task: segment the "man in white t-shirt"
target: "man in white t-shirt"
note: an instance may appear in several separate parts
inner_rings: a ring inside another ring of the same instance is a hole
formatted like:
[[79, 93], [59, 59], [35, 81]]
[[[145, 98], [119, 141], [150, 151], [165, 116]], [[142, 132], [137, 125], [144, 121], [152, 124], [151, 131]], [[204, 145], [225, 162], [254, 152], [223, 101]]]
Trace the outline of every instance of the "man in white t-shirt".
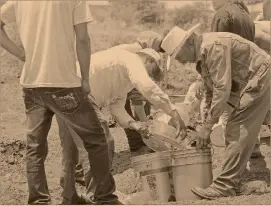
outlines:
[[[44, 162], [47, 154], [47, 137], [51, 124], [52, 118], [55, 114], [77, 133], [82, 140], [87, 151], [92, 170], [92, 173], [96, 186], [92, 200], [97, 204], [119, 204], [117, 196], [113, 194], [115, 190], [115, 183], [109, 167], [109, 159], [108, 146], [105, 134], [95, 110], [96, 105], [95, 102], [87, 97], [90, 91], [89, 78], [90, 54], [90, 41], [87, 30], [87, 23], [93, 21], [86, 1], [8, 1], [1, 9], [1, 18], [4, 24], [8, 25], [12, 23], [16, 23], [22, 44], [25, 51], [25, 62], [20, 79], [20, 83], [23, 88], [25, 108], [28, 124], [27, 138], [26, 165], [27, 177], [29, 192], [28, 204], [50, 204], [51, 200], [45, 174]], [[75, 193], [74, 196], [63, 197], [63, 204], [78, 204], [80, 197]], [[77, 76], [76, 67], [76, 54], [80, 66], [82, 79]], [[22, 52], [17, 46], [17, 52], [10, 52], [15, 55]], [[76, 52], [73, 46], [76, 41]], [[72, 199], [70, 202], [65, 199]], [[3, 26], [1, 23], [1, 31]]]

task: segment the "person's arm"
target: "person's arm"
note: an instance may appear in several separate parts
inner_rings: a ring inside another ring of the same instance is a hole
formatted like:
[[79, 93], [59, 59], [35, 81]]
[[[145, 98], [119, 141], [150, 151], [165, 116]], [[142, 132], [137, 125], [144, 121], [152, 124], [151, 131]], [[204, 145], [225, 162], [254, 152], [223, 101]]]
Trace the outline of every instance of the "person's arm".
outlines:
[[88, 31], [88, 27], [87, 23], [93, 21], [87, 1], [75, 1], [75, 4], [73, 17], [73, 21], [76, 37], [76, 50], [78, 62], [80, 67], [82, 82], [82, 86], [85, 92], [88, 93], [90, 92], [89, 79], [89, 73], [91, 57], [91, 50], [90, 39]]
[[89, 72], [91, 56], [91, 46], [90, 39], [88, 33], [87, 27], [87, 23], [81, 23], [74, 26], [76, 35], [76, 50], [78, 61], [80, 67], [82, 80], [86, 80], [89, 81]]
[[126, 112], [125, 107], [126, 97], [123, 97], [116, 99], [114, 102], [109, 105], [109, 110], [111, 114], [116, 120], [119, 123], [122, 128], [129, 128], [129, 123], [130, 121], [134, 121], [134, 119]]
[[223, 112], [228, 101], [230, 96], [232, 82], [231, 69], [231, 55], [230, 46], [226, 46], [221, 44], [214, 44], [209, 50], [207, 55], [206, 64], [209, 71], [210, 77], [213, 83], [212, 95], [212, 99], [208, 115], [205, 122], [208, 126], [208, 127], [212, 128], [214, 124], [218, 122], [219, 118]]
[[210, 110], [213, 96], [213, 93], [207, 85], [206, 83], [203, 84], [204, 88], [204, 96], [203, 94], [204, 98], [202, 104], [203, 104], [202, 107], [202, 112], [201, 110], [203, 118], [202, 122], [203, 121], [205, 121], [207, 119], [209, 111]]
[[10, 53], [17, 57], [22, 61], [25, 61], [25, 56], [24, 51], [19, 48], [8, 36], [5, 31], [4, 26], [6, 26], [10, 24], [16, 23], [15, 8], [16, 1], [7, 1], [1, 8], [1, 21], [0, 31], [1, 35], [0, 36], [1, 47], [2, 47]]
[[134, 89], [128, 94], [128, 98], [130, 99], [133, 106], [135, 110], [135, 112], [138, 117], [140, 121], [145, 122], [147, 121], [147, 117], [145, 112], [143, 98], [139, 91], [135, 89]]
[[4, 28], [3, 28], [5, 24], [1, 20], [0, 34], [2, 35], [0, 36], [1, 42], [1, 47], [2, 47], [7, 51], [18, 58], [22, 61], [25, 62], [25, 52], [21, 49], [10, 39], [6, 33]]

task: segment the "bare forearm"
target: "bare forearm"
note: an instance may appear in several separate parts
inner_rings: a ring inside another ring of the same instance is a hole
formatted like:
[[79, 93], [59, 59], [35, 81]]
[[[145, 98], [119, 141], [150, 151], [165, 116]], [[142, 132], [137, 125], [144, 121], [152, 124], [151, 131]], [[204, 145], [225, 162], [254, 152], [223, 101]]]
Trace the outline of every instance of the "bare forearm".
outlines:
[[147, 117], [145, 112], [144, 105], [134, 105], [135, 111], [136, 114], [141, 122], [145, 122], [147, 121]]
[[76, 43], [76, 48], [78, 60], [80, 67], [81, 72], [81, 76], [83, 80], [88, 80], [89, 78], [89, 72], [91, 56], [91, 46], [90, 39], [91, 38], [87, 37], [83, 40], [77, 40]]
[[25, 52], [18, 47], [8, 36], [2, 26], [1, 29], [1, 47], [2, 47], [7, 51], [18, 58], [22, 61], [24, 62], [25, 60]]

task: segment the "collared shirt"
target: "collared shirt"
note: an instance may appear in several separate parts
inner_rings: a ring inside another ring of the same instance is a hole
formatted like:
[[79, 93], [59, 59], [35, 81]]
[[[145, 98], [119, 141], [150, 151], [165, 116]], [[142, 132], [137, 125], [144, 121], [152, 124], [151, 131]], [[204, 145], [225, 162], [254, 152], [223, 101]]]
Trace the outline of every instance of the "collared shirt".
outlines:
[[74, 25], [89, 22], [93, 20], [87, 2], [75, 0], [76, 1], [9, 1], [1, 7], [1, 19], [7, 26], [11, 23], [16, 23], [22, 44], [25, 51], [26, 59], [22, 72], [20, 80], [21, 85], [26, 88], [41, 87], [77, 87], [81, 86], [81, 80], [76, 74], [76, 53], [74, 48], [75, 36]]
[[213, 124], [217, 123], [224, 110], [226, 104], [236, 107], [239, 104], [241, 95], [248, 82], [253, 78], [256, 72], [260, 69], [262, 64], [266, 64], [270, 63], [270, 56], [255, 44], [237, 35], [229, 33], [219, 32], [212, 33], [206, 33], [202, 35], [202, 43], [201, 43], [199, 56], [197, 64], [197, 70], [203, 78], [205, 86], [205, 97], [206, 105], [203, 112], [205, 112], [206, 122]]
[[[127, 95], [134, 87], [151, 103], [162, 110], [169, 115], [174, 108], [169, 99], [168, 95], [163, 92], [150, 78], [141, 59], [138, 55], [125, 50], [108, 49], [108, 50], [103, 51], [93, 54], [91, 58], [90, 75], [90, 82], [91, 92], [95, 100], [99, 107], [109, 106], [111, 114], [115, 117], [122, 127], [128, 127], [128, 121], [133, 120], [125, 110], [125, 104]], [[80, 72], [77, 73], [80, 77]]]

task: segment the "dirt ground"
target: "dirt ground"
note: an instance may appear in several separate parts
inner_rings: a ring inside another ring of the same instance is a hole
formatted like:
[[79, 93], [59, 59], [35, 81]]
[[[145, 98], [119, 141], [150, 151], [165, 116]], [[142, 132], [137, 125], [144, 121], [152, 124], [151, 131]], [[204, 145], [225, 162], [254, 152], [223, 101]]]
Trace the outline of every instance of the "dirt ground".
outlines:
[[[27, 204], [28, 190], [25, 172], [25, 134], [26, 122], [22, 97], [21, 89], [19, 85], [19, 76], [18, 61], [9, 55], [1, 53], [1, 82], [0, 87], [1, 97], [0, 101], [1, 103], [0, 110], [1, 114], [0, 161], [0, 204]], [[116, 182], [117, 190], [125, 194], [131, 194], [138, 186], [134, 172], [130, 164], [130, 154], [125, 134], [121, 128], [112, 128], [111, 130], [116, 142], [116, 152], [114, 162], [114, 175]], [[58, 128], [54, 119], [48, 138], [49, 146], [49, 154], [46, 161], [46, 171], [49, 188], [52, 198], [54, 204], [59, 204], [61, 201], [61, 189], [59, 184], [59, 180], [61, 169], [60, 165], [61, 157], [61, 151], [58, 133]], [[265, 158], [259, 159], [252, 161], [250, 166], [244, 176], [243, 181], [262, 180], [267, 182], [270, 188], [270, 178], [271, 156], [270, 146], [262, 143], [261, 150]], [[179, 204], [270, 204], [271, 200], [270, 194], [263, 194], [261, 195], [253, 195], [239, 196], [231, 198], [223, 198], [213, 201], [207, 201], [203, 200], [195, 201], [187, 201], [179, 202]], [[215, 177], [220, 171], [223, 158], [223, 148], [215, 148], [213, 159], [213, 173]]]

